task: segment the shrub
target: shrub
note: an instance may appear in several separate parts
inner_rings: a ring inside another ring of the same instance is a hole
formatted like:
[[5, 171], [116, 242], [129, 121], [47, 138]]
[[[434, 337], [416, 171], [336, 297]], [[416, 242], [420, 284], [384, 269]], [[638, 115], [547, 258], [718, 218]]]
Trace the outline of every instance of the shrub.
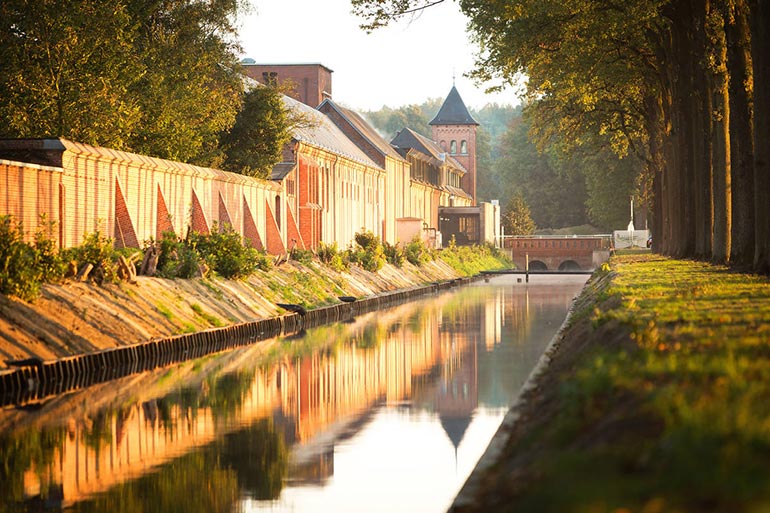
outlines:
[[384, 241], [383, 246], [384, 253], [388, 263], [400, 268], [402, 266], [406, 259], [404, 252], [401, 248], [396, 245], [392, 245]]
[[418, 236], [415, 236], [410, 243], [407, 244], [404, 251], [406, 259], [412, 264], [418, 266], [433, 259], [432, 253], [430, 250]]
[[367, 231], [355, 233], [355, 239], [357, 247], [348, 251], [350, 257], [350, 261], [356, 263], [368, 271], [373, 272], [379, 271], [384, 265], [386, 261], [383, 248], [378, 237]]
[[115, 262], [119, 256], [114, 247], [113, 239], [103, 236], [98, 229], [94, 232], [89, 234], [85, 234], [82, 245], [70, 249], [65, 252], [66, 259], [76, 261], [79, 270], [86, 265], [90, 264], [94, 266], [91, 276], [96, 276], [97, 272], [101, 272], [102, 276], [105, 281], [111, 282], [117, 280], [117, 267]]
[[320, 242], [317, 251], [317, 255], [319, 259], [323, 263], [328, 264], [332, 261], [333, 257], [339, 253], [337, 243], [335, 242], [329, 245], [323, 242]]
[[290, 259], [297, 261], [305, 265], [311, 264], [313, 260], [313, 255], [312, 251], [308, 250], [304, 250], [295, 248], [290, 253]]
[[187, 242], [192, 248], [196, 249], [201, 258], [220, 276], [230, 279], [241, 279], [253, 273], [258, 269], [267, 270], [270, 265], [269, 260], [264, 254], [249, 246], [244, 245], [241, 235], [228, 225], [218, 230], [215, 224], [210, 235], [193, 233]]
[[35, 249], [23, 241], [23, 231], [21, 225], [14, 222], [10, 216], [1, 216], [0, 221], [0, 292], [7, 295], [13, 295], [29, 301], [38, 295], [41, 283], [41, 273], [35, 265]]

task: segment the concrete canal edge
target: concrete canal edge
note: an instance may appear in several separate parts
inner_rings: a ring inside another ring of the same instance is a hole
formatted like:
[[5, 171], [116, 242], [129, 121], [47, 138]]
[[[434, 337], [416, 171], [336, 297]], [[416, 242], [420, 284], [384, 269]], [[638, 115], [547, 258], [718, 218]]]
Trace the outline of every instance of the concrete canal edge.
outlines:
[[342, 303], [310, 310], [303, 316], [295, 313], [191, 333], [156, 339], [95, 352], [48, 361], [33, 359], [15, 362], [15, 368], [0, 374], [0, 406], [31, 403], [50, 396], [192, 359], [246, 345], [282, 335], [295, 333], [301, 330], [352, 318], [357, 315], [392, 306], [426, 295], [481, 279], [483, 275], [432, 283], [428, 285], [393, 291], [361, 299], [351, 303]]
[[[522, 408], [528, 399], [528, 393], [538, 387], [538, 381], [548, 370], [564, 338], [578, 304], [577, 297], [572, 302], [564, 320], [549, 342], [537, 363], [520, 389], [518, 397], [509, 409], [486, 449], [455, 498], [447, 513], [459, 513], [473, 508], [478, 492], [482, 487], [483, 478], [487, 470], [499, 462], [515, 425], [520, 421]], [[586, 287], [591, 282], [593, 278], [589, 278]]]

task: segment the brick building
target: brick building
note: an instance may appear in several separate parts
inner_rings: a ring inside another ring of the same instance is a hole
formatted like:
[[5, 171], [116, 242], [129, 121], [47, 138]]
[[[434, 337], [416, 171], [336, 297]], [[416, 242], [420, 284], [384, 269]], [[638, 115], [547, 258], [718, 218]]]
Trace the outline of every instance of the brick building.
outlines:
[[[43, 214], [57, 225], [53, 236], [63, 248], [80, 244], [84, 236], [97, 230], [114, 240], [118, 247], [140, 247], [144, 241], [171, 231], [182, 237], [190, 230], [206, 233], [216, 225], [229, 224], [254, 246], [271, 254], [283, 254], [294, 247], [315, 250], [321, 242], [347, 247], [359, 231], [368, 230], [391, 244], [408, 242], [415, 234], [427, 241], [437, 241], [442, 209], [473, 206], [475, 193], [475, 123], [454, 86], [432, 123], [435, 142], [406, 128], [390, 143], [357, 113], [331, 100], [331, 70], [320, 64], [280, 65], [245, 64], [245, 69], [258, 81], [293, 82], [295, 98], [285, 97], [286, 107], [300, 111], [312, 124], [294, 129], [292, 141], [284, 151], [284, 161], [276, 166], [267, 182], [238, 174], [57, 139], [0, 140], [0, 215], [9, 214], [21, 222], [31, 238]], [[488, 240], [483, 230], [475, 240]], [[483, 216], [488, 209], [481, 208], [477, 214]]]
[[429, 123], [432, 128], [432, 137], [434, 141], [438, 141], [440, 147], [463, 166], [467, 172], [463, 179], [462, 188], [469, 193], [475, 205], [477, 197], [476, 190], [477, 179], [476, 170], [476, 135], [478, 123], [473, 119], [458, 92], [455, 86], [453, 86], [436, 116]]

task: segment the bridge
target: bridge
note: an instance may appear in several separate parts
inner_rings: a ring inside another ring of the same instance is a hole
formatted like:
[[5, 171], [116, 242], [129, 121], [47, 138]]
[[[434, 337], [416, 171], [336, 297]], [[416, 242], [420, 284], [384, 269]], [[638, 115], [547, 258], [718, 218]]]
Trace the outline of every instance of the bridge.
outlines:
[[612, 235], [599, 235], [581, 236], [574, 235], [570, 236], [507, 236], [503, 238], [503, 247], [511, 258], [518, 269], [527, 269], [527, 264], [530, 271], [573, 271], [594, 269], [609, 258], [612, 239]]

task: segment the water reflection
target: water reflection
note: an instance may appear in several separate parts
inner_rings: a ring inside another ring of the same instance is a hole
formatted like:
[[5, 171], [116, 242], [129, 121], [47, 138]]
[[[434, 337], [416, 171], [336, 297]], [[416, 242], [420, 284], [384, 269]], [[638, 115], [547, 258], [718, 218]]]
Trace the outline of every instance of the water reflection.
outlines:
[[[35, 411], [7, 409], [0, 413], [0, 512], [69, 508], [73, 511], [169, 512], [256, 511], [444, 511], [482, 452], [585, 279], [569, 279], [567, 283], [523, 286], [506, 277], [359, 317], [353, 322], [316, 328], [275, 343], [289, 346], [295, 356], [265, 359], [256, 348], [247, 348], [50, 399]], [[309, 351], [322, 343], [323, 351]]]

